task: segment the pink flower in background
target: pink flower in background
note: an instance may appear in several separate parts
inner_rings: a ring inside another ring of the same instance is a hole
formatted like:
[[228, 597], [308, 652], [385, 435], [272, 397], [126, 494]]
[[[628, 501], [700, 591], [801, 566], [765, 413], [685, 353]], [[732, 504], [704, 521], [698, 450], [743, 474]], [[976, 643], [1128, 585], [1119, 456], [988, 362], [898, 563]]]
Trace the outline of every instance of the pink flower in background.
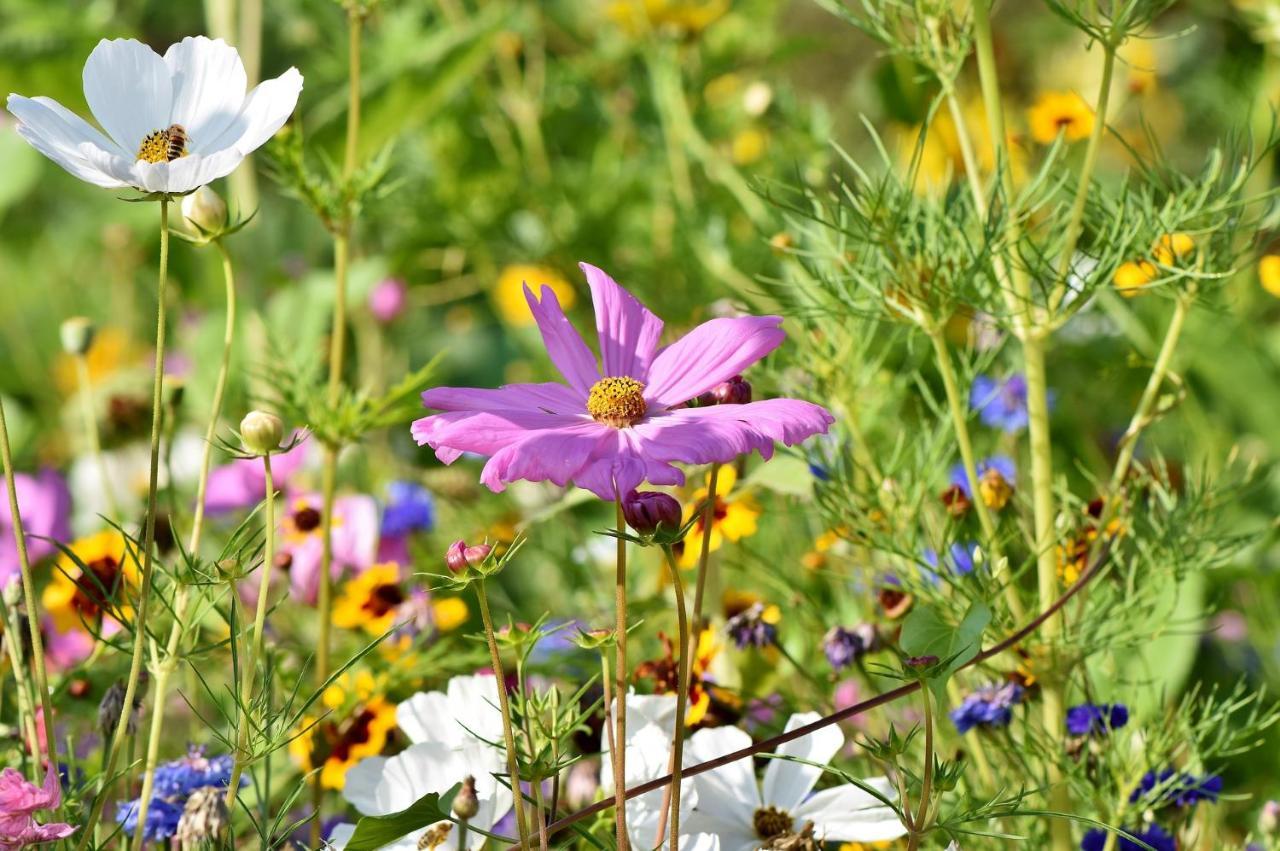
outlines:
[[[264, 469], [260, 459], [238, 459], [210, 471], [205, 500], [206, 510], [215, 514], [252, 508], [264, 499], [266, 490]], [[303, 466], [307, 459], [306, 443], [302, 442], [288, 452], [272, 456], [273, 477], [277, 488], [283, 488], [289, 478]]]
[[445, 412], [416, 420], [411, 430], [419, 445], [430, 445], [446, 465], [467, 452], [490, 456], [480, 480], [495, 492], [516, 480], [549, 481], [561, 486], [572, 483], [610, 501], [646, 482], [661, 485], [683, 484], [685, 474], [673, 464], [726, 462], [754, 450], [769, 458], [777, 441], [791, 446], [826, 430], [835, 419], [825, 409], [808, 402], [783, 398], [745, 403], [689, 407], [685, 404], [731, 379], [778, 347], [786, 337], [777, 316], [717, 318], [702, 324], [671, 345], [658, 348], [664, 323], [599, 268], [583, 263], [592, 294], [601, 354], [600, 362], [562, 311], [553, 289], [543, 286], [540, 302], [526, 284], [525, 293], [551, 359], [568, 383], [512, 384], [494, 389], [440, 387], [423, 393], [424, 406]]
[[46, 615], [42, 621], [42, 632], [45, 642], [46, 661], [51, 671], [56, 672], [66, 671], [81, 663], [91, 655], [95, 644], [95, 638], [88, 632], [78, 627], [62, 631], [58, 630], [52, 618]]
[[[279, 545], [275, 566], [288, 573], [292, 598], [309, 605], [316, 602], [320, 581], [323, 552], [322, 497], [317, 493], [301, 493], [288, 496], [279, 502], [277, 510], [282, 512]], [[379, 538], [379, 520], [377, 503], [372, 497], [365, 495], [351, 495], [335, 499], [332, 538], [331, 574], [335, 580], [347, 569], [362, 571], [374, 564]], [[256, 592], [257, 582], [251, 582], [246, 585]]]
[[[53, 470], [45, 469], [35, 476], [17, 472], [14, 481], [30, 559], [34, 562], [58, 552], [54, 540], [66, 542], [71, 536], [69, 521], [71, 504], [69, 491], [63, 477]], [[7, 497], [0, 497], [0, 588], [10, 579], [20, 574], [20, 568], [13, 519]]]
[[378, 321], [385, 324], [393, 321], [404, 311], [407, 300], [407, 286], [404, 281], [393, 278], [387, 278], [378, 282], [369, 293], [368, 306], [371, 313]]
[[34, 812], [59, 808], [61, 801], [60, 783], [56, 770], [47, 771], [43, 787], [39, 787], [29, 782], [16, 769], [9, 767], [0, 772], [0, 851], [9, 851], [40, 843], [50, 842], [70, 836], [76, 830], [73, 826], [63, 823], [41, 824], [35, 821]]

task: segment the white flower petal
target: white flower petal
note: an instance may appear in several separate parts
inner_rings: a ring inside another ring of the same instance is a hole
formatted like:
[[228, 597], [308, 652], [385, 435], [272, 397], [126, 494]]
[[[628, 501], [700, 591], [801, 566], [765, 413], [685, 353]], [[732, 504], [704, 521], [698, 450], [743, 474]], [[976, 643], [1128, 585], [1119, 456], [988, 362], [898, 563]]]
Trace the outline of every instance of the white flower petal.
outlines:
[[339, 823], [332, 828], [327, 843], [328, 847], [342, 851], [353, 836], [355, 829], [355, 825], [350, 823]]
[[376, 793], [376, 805], [381, 815], [398, 812], [410, 806], [426, 794], [434, 793], [442, 794], [465, 778], [468, 768], [456, 755], [454, 750], [440, 743], [424, 743], [411, 746], [385, 763]]
[[496, 677], [488, 673], [470, 676], [460, 676], [452, 678], [447, 685], [446, 690], [453, 712], [455, 735], [460, 735], [465, 743], [478, 739], [491, 742], [502, 742], [503, 725]]
[[[813, 788], [822, 772], [819, 768], [783, 759], [771, 759], [765, 771], [763, 785], [763, 801], [790, 813], [802, 802]], [[836, 725], [830, 725], [814, 733], [784, 744], [774, 752], [779, 755], [793, 756], [823, 765], [828, 763], [844, 743], [844, 735]], [[820, 714], [811, 712], [791, 715], [786, 727], [787, 732], [819, 720]]]
[[[894, 811], [863, 790], [850, 783], [817, 792], [792, 813], [798, 826], [810, 821], [814, 823], [816, 836], [827, 841], [867, 843], [892, 840], [905, 835], [907, 830]], [[896, 792], [884, 777], [868, 778], [864, 782], [891, 800], [896, 799]]]
[[243, 155], [247, 155], [262, 145], [282, 127], [294, 110], [303, 85], [303, 76], [294, 68], [290, 68], [278, 78], [262, 82], [250, 92], [240, 113], [217, 138], [207, 143], [202, 143], [202, 151], [211, 152], [233, 148]]
[[[755, 811], [761, 806], [760, 793], [755, 778], [751, 757], [744, 758], [692, 778], [698, 795], [700, 811], [713, 813], [735, 823], [750, 825]], [[690, 738], [686, 750], [689, 764], [701, 763], [750, 746], [752, 738], [742, 730], [731, 727], [701, 729]]]
[[187, 132], [190, 152], [197, 153], [209, 150], [207, 143], [219, 137], [240, 113], [245, 101], [247, 79], [244, 67], [237, 51], [221, 39], [213, 40], [203, 36], [185, 38], [165, 51], [164, 61], [171, 75], [173, 90], [173, 102], [169, 123], [181, 125]]
[[413, 744], [436, 741], [458, 742], [458, 736], [444, 735], [444, 730], [454, 726], [447, 696], [442, 692], [435, 692], [418, 692], [398, 704], [396, 710], [397, 725]]
[[384, 757], [376, 756], [363, 759], [348, 769], [344, 779], [343, 797], [364, 815], [381, 815], [377, 803], [376, 793], [388, 760]]
[[147, 134], [167, 127], [172, 103], [172, 88], [169, 70], [162, 58], [144, 44], [132, 39], [101, 40], [87, 59], [83, 74], [84, 93], [92, 114], [120, 148], [127, 152], [136, 152], [142, 140]]
[[18, 120], [18, 133], [35, 148], [77, 178], [108, 188], [116, 188], [126, 185], [93, 165], [81, 150], [81, 146], [113, 150], [117, 147], [99, 131], [55, 101], [44, 97], [28, 98], [11, 93], [7, 102], [7, 108]]

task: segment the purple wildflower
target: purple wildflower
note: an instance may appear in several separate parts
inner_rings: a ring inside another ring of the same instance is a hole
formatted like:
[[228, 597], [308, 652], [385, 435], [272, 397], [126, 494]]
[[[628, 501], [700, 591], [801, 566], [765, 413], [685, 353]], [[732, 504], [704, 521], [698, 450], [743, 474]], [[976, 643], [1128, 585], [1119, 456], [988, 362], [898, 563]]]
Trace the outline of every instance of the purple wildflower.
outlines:
[[1104, 736], [1113, 730], [1123, 728], [1129, 720], [1129, 712], [1125, 704], [1090, 704], [1086, 703], [1069, 708], [1066, 715], [1066, 724], [1068, 732], [1075, 736], [1097, 735]]
[[759, 602], [729, 619], [725, 627], [727, 633], [739, 649], [750, 647], [763, 648], [777, 643], [776, 610], [771, 611]]
[[[978, 461], [975, 466], [976, 477], [980, 481], [989, 470], [997, 471], [1006, 482], [1016, 482], [1016, 465], [1012, 458], [1002, 455], [995, 455]], [[949, 475], [949, 483], [958, 487], [968, 493], [968, 482], [963, 463], [957, 463], [950, 468]]]
[[[1126, 828], [1126, 832], [1139, 839], [1155, 851], [1177, 851], [1177, 843], [1171, 835], [1158, 825], [1153, 823], [1142, 829]], [[1085, 833], [1080, 848], [1084, 851], [1104, 851], [1109, 831], [1094, 829]], [[1118, 837], [1117, 841], [1112, 847], [1120, 851], [1147, 851], [1146, 847], [1128, 839]]]
[[984, 375], [976, 376], [973, 382], [970, 403], [972, 409], [978, 412], [981, 420], [985, 425], [1003, 430], [1008, 433], [1016, 433], [1025, 429], [1028, 423], [1026, 379], [1022, 374], [1014, 374], [1003, 380]]
[[1220, 776], [1210, 775], [1200, 778], [1186, 772], [1178, 772], [1173, 769], [1163, 769], [1159, 771], [1148, 771], [1130, 797], [1132, 803], [1145, 798], [1153, 808], [1170, 807], [1189, 808], [1201, 801], [1216, 802], [1223, 789], [1223, 781]]
[[1017, 683], [1009, 682], [1002, 684], [985, 686], [967, 696], [960, 706], [950, 712], [949, 716], [959, 732], [963, 734], [976, 727], [998, 728], [1008, 725], [1012, 719], [1012, 708], [1021, 702], [1025, 694], [1025, 689]]
[[496, 492], [517, 480], [550, 481], [561, 486], [572, 483], [610, 501], [646, 482], [657, 485], [682, 485], [685, 474], [675, 465], [726, 462], [754, 450], [770, 458], [778, 441], [791, 446], [828, 429], [834, 419], [825, 409], [808, 402], [786, 398], [688, 408], [687, 402], [734, 378], [784, 342], [781, 316], [712, 318], [669, 346], [657, 347], [664, 323], [600, 269], [581, 263], [592, 292], [601, 353], [599, 360], [569, 321], [550, 287], [543, 286], [540, 301], [526, 285], [525, 293], [550, 356], [567, 383], [513, 384], [495, 389], [438, 387], [423, 394], [423, 404], [444, 412], [417, 420], [411, 430], [418, 444], [431, 446], [440, 460], [450, 464], [467, 451], [489, 456], [480, 481]]
[[870, 624], [861, 624], [851, 629], [840, 626], [833, 626], [825, 635], [823, 641], [824, 652], [831, 665], [837, 672], [853, 664], [866, 653], [871, 652], [878, 646], [879, 640], [874, 626]]
[[[964, 576], [973, 572], [975, 565], [975, 557], [977, 550], [977, 544], [973, 542], [956, 542], [949, 547], [947, 557], [941, 567], [946, 571], [958, 576]], [[923, 554], [924, 561], [935, 571], [926, 571], [931, 582], [937, 582], [936, 572], [939, 568], [939, 560], [937, 552], [932, 549], [926, 549]]]

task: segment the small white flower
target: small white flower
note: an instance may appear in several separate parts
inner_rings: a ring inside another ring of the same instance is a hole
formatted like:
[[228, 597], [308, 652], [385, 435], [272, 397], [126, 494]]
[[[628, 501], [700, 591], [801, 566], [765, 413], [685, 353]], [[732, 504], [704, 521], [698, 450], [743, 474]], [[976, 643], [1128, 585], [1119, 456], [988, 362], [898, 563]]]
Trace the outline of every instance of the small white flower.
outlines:
[[264, 81], [246, 95], [247, 77], [237, 50], [223, 42], [202, 37], [189, 37], [169, 48], [163, 57], [135, 39], [101, 40], [84, 63], [83, 82], [86, 101], [105, 134], [57, 102], [47, 97], [30, 98], [10, 93], [6, 106], [18, 120], [18, 133], [34, 147], [79, 179], [107, 188], [133, 187], [145, 191], [181, 195], [231, 173], [241, 161], [278, 131], [294, 110], [304, 79], [294, 67], [275, 79]]
[[[493, 675], [459, 676], [451, 679], [444, 692], [417, 693], [397, 706], [397, 725], [413, 744], [395, 757], [370, 757], [359, 762], [346, 773], [343, 795], [362, 815], [387, 815], [402, 811], [428, 793], [443, 794], [470, 776], [474, 777], [479, 810], [469, 824], [487, 831], [513, 807], [512, 791], [494, 775], [506, 772], [505, 751], [488, 743], [501, 740], [502, 730], [496, 679]], [[405, 836], [386, 847], [395, 851], [416, 851], [419, 839], [439, 822]], [[343, 849], [355, 830], [353, 823], [336, 825], [328, 843], [335, 849]], [[458, 849], [458, 830], [455, 825], [439, 849]], [[467, 844], [476, 848], [485, 841], [482, 835], [473, 834]]]
[[[770, 759], [761, 786], [756, 779], [749, 757], [692, 778], [698, 795], [693, 814], [699, 829], [717, 836], [724, 851], [755, 851], [775, 837], [798, 833], [811, 822], [817, 839], [830, 842], [873, 842], [897, 839], [908, 832], [895, 812], [872, 795], [849, 783], [811, 793], [822, 772], [818, 767], [784, 759]], [[702, 729], [690, 738], [685, 764], [704, 762], [750, 746], [752, 737], [735, 727]], [[844, 743], [844, 734], [834, 725], [783, 745], [776, 753], [820, 764], [827, 764]], [[863, 781], [890, 801], [896, 796], [889, 782], [883, 777]], [[788, 731], [820, 719], [818, 713], [793, 714], [786, 727]]]

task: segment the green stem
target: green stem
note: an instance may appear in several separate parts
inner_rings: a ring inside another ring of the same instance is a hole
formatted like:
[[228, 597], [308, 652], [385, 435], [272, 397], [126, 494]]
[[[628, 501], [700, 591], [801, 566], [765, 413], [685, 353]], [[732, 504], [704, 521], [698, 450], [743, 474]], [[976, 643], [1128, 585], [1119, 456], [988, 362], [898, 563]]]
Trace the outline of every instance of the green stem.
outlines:
[[[38, 757], [41, 748], [36, 723], [33, 697], [34, 690], [30, 681], [29, 670], [23, 662], [21, 640], [5, 639], [3, 643], [6, 648], [15, 682], [16, 699], [19, 712], [20, 726], [25, 736], [26, 746], [39, 767], [41, 762]], [[5, 627], [9, 636], [17, 637], [21, 635], [21, 628], [17, 607], [4, 603], [5, 613]]]
[[260, 576], [255, 616], [253, 637], [247, 663], [242, 670], [240, 688], [241, 720], [226, 799], [228, 810], [234, 810], [247, 755], [248, 735], [252, 710], [252, 692], [258, 662], [262, 652], [266, 616], [269, 605], [268, 601], [275, 554], [275, 487], [269, 453], [263, 456], [266, 496], [264, 524], [265, 528], [265, 541], [264, 558]]
[[665, 791], [664, 804], [669, 805], [669, 818], [666, 807], [662, 810], [654, 841], [656, 846], [661, 846], [665, 823], [670, 818], [670, 843], [668, 849], [679, 849], [680, 806], [682, 793], [681, 780], [684, 738], [689, 686], [688, 682], [690, 637], [686, 604], [682, 579], [674, 554], [669, 546], [662, 546], [676, 598], [677, 628], [678, 632], [676, 705], [668, 769], [673, 779]]
[[528, 828], [524, 808], [523, 795], [520, 785], [517, 753], [508, 695], [506, 690], [505, 679], [489, 606], [484, 578], [479, 578], [474, 581], [492, 665], [496, 679], [501, 713], [508, 771], [513, 796], [520, 846], [525, 851], [529, 848]]
[[616, 499], [616, 528], [619, 534], [617, 538], [615, 588], [616, 642], [615, 699], [614, 721], [616, 729], [614, 759], [615, 765], [614, 784], [615, 788], [617, 844], [619, 851], [628, 851], [628, 839], [625, 802], [626, 798], [626, 702], [628, 682], [627, 651], [627, 640], [626, 542], [622, 535], [626, 528], [621, 497]]
[[[191, 536], [188, 551], [193, 559], [198, 560], [204, 523], [208, 480], [217, 425], [220, 419], [227, 385], [236, 323], [236, 294], [234, 270], [230, 255], [221, 241], [214, 240], [214, 244], [220, 252], [225, 286], [226, 312], [223, 346], [201, 458]], [[155, 672], [152, 712], [139, 806], [138, 824], [145, 824], [154, 785], [155, 772], [158, 762], [167, 703], [168, 684], [176, 666], [179, 645], [187, 625], [187, 610], [191, 597], [189, 585], [182, 583], [178, 590], [174, 608], [174, 618], [164, 652]], [[142, 831], [136, 831], [134, 839], [134, 851], [141, 851], [144, 839]]]
[[[82, 828], [76, 851], [83, 851], [91, 840], [105, 804], [109, 782], [113, 775], [121, 746], [126, 735], [141, 671], [146, 643], [146, 624], [153, 578], [153, 559], [163, 393], [165, 342], [165, 306], [167, 294], [169, 247], [169, 197], [160, 199], [160, 250], [157, 292], [156, 343], [153, 386], [149, 481], [142, 558], [140, 587], [134, 625], [132, 658], [122, 703], [122, 711], [109, 744], [101, 780], [102, 785], [95, 797], [88, 819]], [[52, 736], [50, 732], [50, 752], [52, 756]], [[33, 606], [28, 615], [35, 616]]]
[[705, 625], [703, 614], [704, 597], [709, 561], [711, 529], [714, 519], [720, 464], [716, 463], [710, 469], [707, 493], [702, 511], [702, 537], [700, 543], [700, 553], [695, 585], [692, 633], [690, 637], [689, 659], [695, 655], [697, 642]]
[[917, 811], [911, 826], [908, 851], [918, 848], [920, 839], [928, 829], [927, 821], [931, 802], [934, 759], [934, 730], [931, 695], [928, 686], [923, 686], [920, 691], [923, 700], [924, 716], [925, 749], [921, 791]]

